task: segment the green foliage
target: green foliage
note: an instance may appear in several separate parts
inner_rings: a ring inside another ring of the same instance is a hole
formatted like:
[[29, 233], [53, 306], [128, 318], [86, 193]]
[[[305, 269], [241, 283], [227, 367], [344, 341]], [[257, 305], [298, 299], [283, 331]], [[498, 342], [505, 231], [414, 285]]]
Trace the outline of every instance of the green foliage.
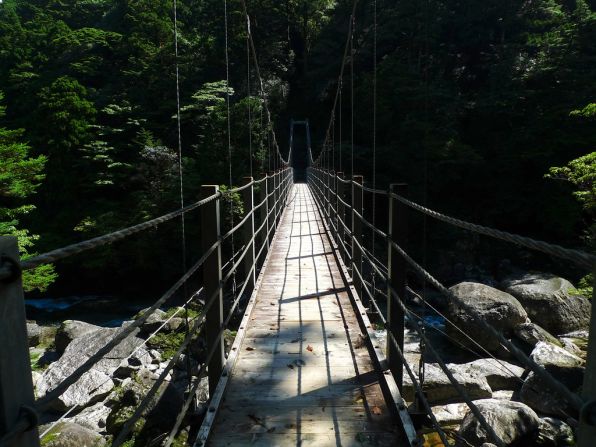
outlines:
[[574, 295], [580, 295], [585, 297], [589, 299], [593, 299], [593, 290], [594, 278], [593, 273], [585, 276], [580, 280], [576, 289], [570, 293]]
[[43, 367], [39, 364], [39, 360], [40, 360], [43, 353], [42, 351], [36, 350], [30, 350], [30, 363], [32, 371], [38, 371], [38, 372], [43, 370]]
[[[0, 236], [16, 236], [22, 258], [26, 259], [36, 254], [32, 249], [39, 236], [30, 233], [28, 229], [20, 228], [19, 219], [33, 211], [35, 206], [23, 203], [36, 191], [44, 177], [43, 171], [46, 160], [45, 156], [30, 157], [31, 148], [20, 140], [25, 132], [21, 129], [17, 130], [9, 130], [4, 127], [0, 127]], [[36, 289], [43, 291], [57, 278], [52, 265], [46, 265], [23, 273], [23, 287], [27, 292]], [[5, 117], [6, 107], [0, 106], [0, 121]], [[3, 95], [0, 91], [0, 105], [3, 99]]]
[[575, 190], [573, 194], [581, 204], [584, 210], [593, 214], [596, 212], [596, 151], [571, 161], [565, 167], [554, 167], [549, 170], [548, 177], [568, 181], [573, 185]]
[[[177, 307], [172, 307], [165, 312], [164, 318], [166, 319], [172, 317], [175, 313], [177, 317], [184, 318], [187, 312], [183, 309], [185, 308]], [[189, 320], [197, 317], [201, 314], [199, 312], [193, 309], [189, 308], [187, 311], [188, 316]]]
[[[566, 190], [543, 178], [550, 166], [565, 166], [550, 174], [573, 183], [582, 206], [592, 200], [584, 184], [590, 176], [588, 158], [576, 166], [566, 165], [595, 147], [594, 105], [596, 68], [596, 17], [592, 1], [470, 2], [404, 0], [399, 2], [378, 2], [376, 177], [378, 188], [399, 180], [409, 183], [412, 197], [460, 217], [567, 245], [579, 243], [577, 228], [585, 215]], [[11, 136], [34, 147], [21, 166], [35, 171], [35, 160], [45, 160], [45, 179], [34, 196], [27, 190], [37, 188], [17, 181], [9, 187], [29, 196], [12, 208], [14, 216], [0, 221], [26, 231], [20, 239], [41, 235], [35, 246], [46, 250], [143, 221], [175, 209], [179, 204], [177, 98], [171, 0], [57, 2], [52, 0], [5, 0], [0, 6], [0, 76], [8, 107], [7, 128], [26, 130]], [[256, 177], [274, 169], [270, 136], [254, 65], [247, 74], [245, 17], [238, 2], [230, 2], [228, 46], [230, 85], [226, 87], [225, 46], [221, 0], [178, 4], [178, 65], [181, 118], [180, 136], [185, 203], [197, 200], [201, 184], [228, 184], [230, 161], [234, 185], [245, 175]], [[323, 138], [332, 104], [352, 6], [351, 1], [263, 1], [248, 7], [265, 91], [283, 153], [288, 118], [310, 118], [315, 151]], [[143, 283], [147, 290], [164, 287], [180, 274], [176, 263], [154, 261], [174, 257], [172, 247], [179, 246], [180, 231], [174, 224], [60, 264], [77, 294], [83, 286], [92, 289]], [[354, 65], [354, 164], [367, 179], [372, 179], [372, 10], [369, 2], [357, 5]], [[339, 109], [334, 132], [337, 169], [341, 145], [343, 171], [350, 165], [350, 88], [346, 72], [341, 110], [343, 135], [339, 135]], [[443, 229], [433, 232], [428, 246], [442, 246], [452, 235]], [[239, 217], [239, 202], [233, 197], [221, 208]], [[188, 238], [200, 238], [198, 225], [187, 225]], [[422, 225], [414, 225], [412, 239], [419, 239]], [[27, 279], [33, 287], [44, 288], [48, 283]], [[20, 155], [25, 148], [14, 146], [13, 152]], [[442, 259], [438, 253], [427, 255], [428, 259]], [[103, 279], [108, 273], [113, 280], [108, 286]], [[229, 229], [231, 218], [222, 222]]]
[[162, 358], [166, 360], [172, 358], [183, 343], [185, 338], [185, 334], [181, 332], [181, 333], [174, 332], [170, 333], [166, 333], [160, 332], [150, 339], [147, 344], [152, 348], [160, 351]]

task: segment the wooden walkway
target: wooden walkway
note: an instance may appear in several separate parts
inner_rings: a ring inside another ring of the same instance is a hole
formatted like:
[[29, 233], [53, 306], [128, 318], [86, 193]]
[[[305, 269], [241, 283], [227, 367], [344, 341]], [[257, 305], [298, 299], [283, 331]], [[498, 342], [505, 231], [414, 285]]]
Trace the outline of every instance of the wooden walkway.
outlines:
[[294, 186], [271, 248], [268, 263], [260, 277], [243, 323], [246, 327], [244, 337], [236, 342], [230, 355], [233, 362], [222, 401], [218, 408], [208, 446], [361, 446], [365, 445], [400, 446], [396, 419], [387, 406], [373, 365], [337, 263], [310, 190], [303, 183]]

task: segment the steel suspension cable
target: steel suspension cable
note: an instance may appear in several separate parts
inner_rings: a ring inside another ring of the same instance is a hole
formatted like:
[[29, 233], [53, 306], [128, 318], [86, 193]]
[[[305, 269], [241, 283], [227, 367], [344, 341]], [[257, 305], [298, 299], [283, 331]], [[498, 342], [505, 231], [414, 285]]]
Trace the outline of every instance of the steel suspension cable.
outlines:
[[355, 15], [352, 15], [351, 20], [352, 22], [350, 38], [350, 98], [351, 116], [350, 114], [351, 121], [350, 125], [351, 135], [351, 175], [350, 177], [353, 181], [354, 175], [354, 55], [354, 37], [355, 19]]
[[250, 19], [247, 15], [246, 19], [247, 21], [247, 37], [246, 41], [247, 63], [247, 86], [248, 108], [248, 131], [249, 153], [249, 162], [250, 176], [253, 177], [253, 162], [252, 139], [252, 132], [251, 97], [251, 87], [250, 83], [251, 79], [250, 72], [250, 44], [248, 35], [250, 34]]
[[[376, 190], [376, 145], [377, 141], [376, 137], [377, 123], [377, 0], [373, 0], [373, 133], [372, 137], [373, 157], [373, 190]], [[372, 193], [372, 224], [375, 229], [376, 227], [376, 195], [378, 194]], [[373, 259], [376, 259], [375, 253], [376, 237], [376, 231], [372, 231], [372, 255]], [[376, 276], [373, 268], [372, 275], [373, 294], [376, 288]]]
[[[354, 0], [353, 2], [346, 42], [344, 47], [344, 51], [340, 68], [340, 72], [338, 78], [338, 84], [335, 95], [329, 121], [327, 128], [323, 145], [323, 149], [325, 147], [330, 137], [331, 123], [332, 119], [335, 115], [341, 88], [344, 71], [348, 52], [350, 48], [350, 43], [352, 35], [353, 17], [355, 17], [356, 9], [359, 0]], [[320, 152], [314, 162], [317, 165], [322, 152]]]
[[[176, 110], [178, 145], [178, 158], [180, 207], [184, 209], [184, 191], [183, 176], [182, 153], [181, 121], [180, 106], [180, 92], [179, 69], [178, 31], [177, 8], [177, 0], [173, 0], [174, 29], [175, 68], [176, 78]], [[181, 214], [181, 218], [182, 270], [182, 274], [186, 273], [187, 267], [186, 236], [185, 225], [185, 214]], [[190, 330], [188, 311], [188, 306], [185, 306], [185, 328], [188, 337]], [[186, 363], [188, 378], [188, 389], [191, 385], [190, 374], [191, 367], [190, 362], [190, 358], [187, 354]], [[186, 281], [183, 286], [184, 300], [188, 295], [188, 285]]]
[[[290, 158], [288, 153], [288, 160], [284, 159], [280, 151], [273, 125], [270, 110], [266, 98], [263, 81], [257, 56], [256, 49], [252, 35], [252, 30], [249, 25], [247, 29], [249, 42], [254, 64], [254, 68], [257, 76], [259, 87], [262, 97], [267, 119], [268, 129], [271, 134], [273, 147], [275, 148], [277, 155], [282, 163], [282, 164], [287, 166]], [[247, 20], [250, 20], [249, 17], [247, 5], [245, 0], [241, 0], [243, 11]]]
[[343, 82], [340, 78], [339, 85], [339, 149], [339, 168], [340, 172], [343, 172], [342, 153], [342, 140], [343, 136], [342, 121], [342, 98]]
[[[226, 101], [227, 123], [227, 138], [228, 160], [228, 179], [229, 183], [228, 198], [228, 202], [230, 210], [230, 215], [231, 227], [234, 228], [234, 194], [232, 191], [233, 187], [232, 164], [231, 124], [230, 89], [229, 58], [229, 43], [228, 20], [228, 9], [227, 0], [224, 0], [224, 23], [225, 45], [226, 86]], [[232, 252], [231, 259], [234, 266], [235, 255], [236, 257], [235, 246], [235, 242], [234, 231], [231, 234], [231, 248]], [[233, 278], [232, 283], [233, 293], [235, 296], [236, 290], [236, 269], [234, 269], [232, 274]]]

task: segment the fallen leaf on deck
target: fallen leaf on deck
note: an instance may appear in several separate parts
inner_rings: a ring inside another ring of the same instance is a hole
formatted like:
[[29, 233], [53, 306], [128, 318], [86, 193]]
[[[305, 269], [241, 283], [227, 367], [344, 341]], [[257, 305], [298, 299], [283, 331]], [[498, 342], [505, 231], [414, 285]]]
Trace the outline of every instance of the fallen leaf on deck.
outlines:
[[362, 395], [359, 395], [355, 397], [354, 402], [357, 403], [363, 403], [364, 401], [364, 399]]
[[377, 415], [381, 415], [382, 413], [382, 409], [380, 407], [376, 406], [373, 406], [371, 410], [373, 414]]
[[252, 351], [255, 349], [251, 347], [246, 347], [246, 350], [248, 351]]
[[311, 352], [313, 352], [313, 347], [309, 345], [308, 345], [306, 349]]

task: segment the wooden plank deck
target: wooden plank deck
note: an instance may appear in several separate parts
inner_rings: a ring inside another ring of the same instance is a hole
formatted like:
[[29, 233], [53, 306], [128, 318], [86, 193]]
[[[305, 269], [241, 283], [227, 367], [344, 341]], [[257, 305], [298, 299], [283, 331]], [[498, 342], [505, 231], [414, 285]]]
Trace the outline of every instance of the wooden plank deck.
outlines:
[[274, 240], [268, 262], [257, 286], [256, 299], [247, 312], [245, 337], [233, 347], [235, 362], [231, 368], [224, 396], [217, 412], [208, 445], [215, 446], [361, 446], [365, 445], [396, 446], [401, 444], [395, 417], [389, 410], [380, 387], [378, 374], [374, 368], [341, 274], [312, 195], [306, 184], [298, 184], [293, 187], [288, 206], [284, 212]]

